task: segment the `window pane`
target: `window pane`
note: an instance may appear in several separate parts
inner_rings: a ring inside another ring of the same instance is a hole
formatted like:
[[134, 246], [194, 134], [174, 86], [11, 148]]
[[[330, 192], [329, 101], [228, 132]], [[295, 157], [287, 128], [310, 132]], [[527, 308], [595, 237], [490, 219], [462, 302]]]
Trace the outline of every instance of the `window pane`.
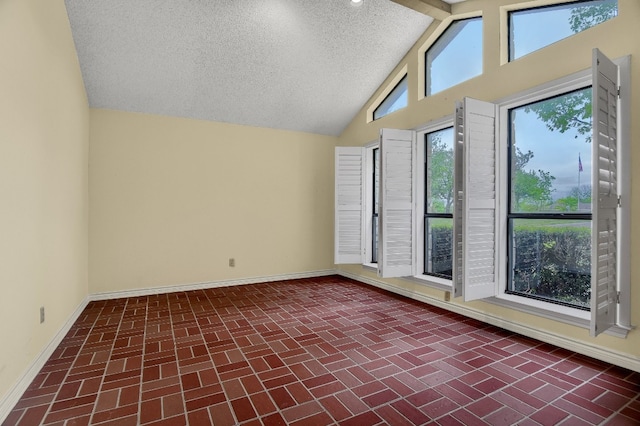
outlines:
[[434, 44], [427, 50], [425, 59], [426, 69], [426, 96], [431, 95], [463, 82], [482, 73], [482, 18], [474, 18], [453, 22]]
[[375, 148], [373, 151], [373, 162], [374, 166], [373, 179], [373, 195], [372, 193], [373, 201], [373, 212], [377, 217], [378, 211], [379, 185], [379, 148]]
[[425, 218], [425, 273], [449, 279], [452, 279], [452, 249], [453, 227], [453, 219], [445, 218]]
[[373, 115], [373, 119], [376, 120], [402, 108], [406, 107], [408, 103], [408, 82], [406, 74], [402, 79], [387, 96], [374, 111]]
[[512, 246], [510, 255], [511, 263], [509, 286], [510, 291], [521, 295], [588, 309], [590, 301], [591, 277], [591, 220], [564, 219], [550, 220], [528, 219], [511, 219], [510, 224]]
[[426, 156], [425, 160], [426, 164], [426, 209], [427, 213], [453, 213], [453, 179], [454, 175], [453, 158], [453, 128], [449, 128], [427, 134], [426, 139]]
[[378, 241], [378, 217], [377, 213], [373, 215], [372, 226], [372, 263], [377, 263]]
[[373, 184], [373, 191], [372, 198], [373, 202], [372, 223], [372, 228], [371, 233], [372, 237], [371, 246], [372, 250], [371, 255], [371, 263], [377, 263], [378, 232], [378, 227], [379, 183], [379, 148], [374, 148], [372, 153], [373, 155], [373, 174], [372, 178]]
[[617, 0], [592, 0], [545, 7], [509, 12], [509, 26], [510, 30], [509, 39], [510, 48], [509, 55], [510, 61], [577, 33], [617, 16]]
[[562, 212], [591, 213], [591, 88], [584, 89], [510, 110], [511, 178], [511, 213], [558, 213]]

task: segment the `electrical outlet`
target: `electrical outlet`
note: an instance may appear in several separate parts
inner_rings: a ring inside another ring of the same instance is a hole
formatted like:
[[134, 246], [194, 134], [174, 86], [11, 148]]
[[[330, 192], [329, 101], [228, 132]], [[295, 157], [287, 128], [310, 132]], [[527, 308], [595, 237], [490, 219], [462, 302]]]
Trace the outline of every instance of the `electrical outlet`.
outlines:
[[45, 307], [43, 306], [41, 307], [40, 308], [40, 322], [41, 324], [44, 323], [45, 319]]
[[235, 267], [235, 259], [233, 258], [229, 258], [229, 267]]
[[444, 294], [444, 301], [449, 302], [451, 298], [451, 293], [448, 291], [447, 290]]

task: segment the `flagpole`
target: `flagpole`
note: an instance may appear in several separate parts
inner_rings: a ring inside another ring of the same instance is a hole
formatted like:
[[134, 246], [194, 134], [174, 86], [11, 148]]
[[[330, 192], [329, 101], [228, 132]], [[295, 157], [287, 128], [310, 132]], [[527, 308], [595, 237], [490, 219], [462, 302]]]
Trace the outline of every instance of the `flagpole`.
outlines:
[[580, 152], [579, 154], [579, 158], [578, 177], [578, 182], [577, 201], [577, 211], [580, 211], [580, 186], [581, 168], [581, 163]]

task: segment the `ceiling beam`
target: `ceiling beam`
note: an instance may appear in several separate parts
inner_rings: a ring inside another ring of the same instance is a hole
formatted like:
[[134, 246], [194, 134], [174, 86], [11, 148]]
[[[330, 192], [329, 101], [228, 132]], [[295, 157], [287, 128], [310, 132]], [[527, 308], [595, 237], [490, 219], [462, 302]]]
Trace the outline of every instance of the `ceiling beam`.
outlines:
[[451, 15], [451, 5], [441, 0], [392, 0], [393, 2], [412, 9], [416, 11], [432, 17], [437, 20], [443, 20]]

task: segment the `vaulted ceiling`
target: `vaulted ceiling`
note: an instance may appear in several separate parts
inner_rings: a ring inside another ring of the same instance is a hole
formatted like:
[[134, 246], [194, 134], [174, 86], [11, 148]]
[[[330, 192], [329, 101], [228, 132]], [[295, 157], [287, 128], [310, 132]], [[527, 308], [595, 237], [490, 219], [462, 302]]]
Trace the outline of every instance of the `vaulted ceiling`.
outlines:
[[65, 0], [82, 73], [91, 107], [191, 118], [338, 136], [433, 20], [447, 17], [450, 4], [461, 0], [366, 0], [357, 6], [346, 0]]

